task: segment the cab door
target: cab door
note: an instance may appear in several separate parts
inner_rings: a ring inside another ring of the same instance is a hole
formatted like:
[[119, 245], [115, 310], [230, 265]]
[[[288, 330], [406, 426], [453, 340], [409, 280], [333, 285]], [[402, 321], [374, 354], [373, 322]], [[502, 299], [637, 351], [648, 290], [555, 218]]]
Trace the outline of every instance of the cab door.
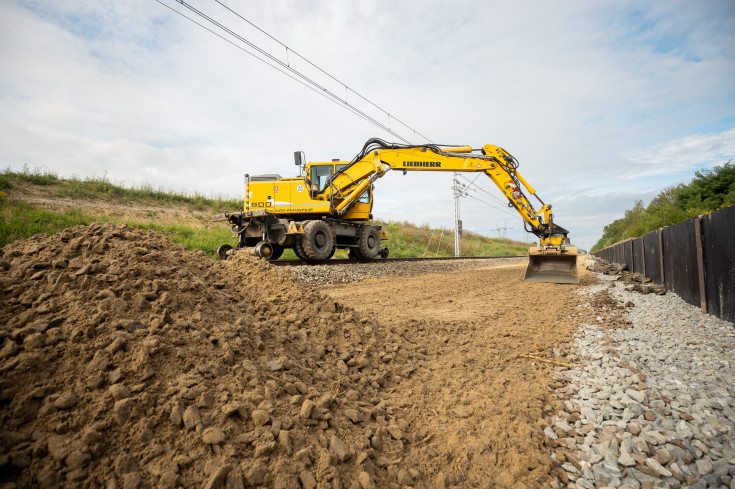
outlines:
[[344, 216], [345, 219], [369, 220], [373, 205], [373, 191], [370, 187], [347, 212]]

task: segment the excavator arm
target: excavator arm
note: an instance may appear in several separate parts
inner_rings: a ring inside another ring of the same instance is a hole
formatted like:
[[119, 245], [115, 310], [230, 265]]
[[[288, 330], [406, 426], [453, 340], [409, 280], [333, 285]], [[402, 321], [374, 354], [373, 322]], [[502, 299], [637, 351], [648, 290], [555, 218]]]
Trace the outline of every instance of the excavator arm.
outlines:
[[[543, 202], [534, 189], [517, 170], [518, 161], [504, 149], [494, 145], [484, 145], [480, 150], [467, 146], [411, 145], [390, 144], [375, 137], [367, 141], [361, 152], [346, 166], [332, 176], [323, 190], [313, 197], [322, 200], [329, 200], [332, 213], [340, 216], [349, 210], [377, 179], [386, 174], [389, 170], [410, 171], [481, 172], [488, 176], [522, 218], [526, 229], [538, 237], [540, 246], [529, 249], [529, 262], [524, 279], [531, 281], [563, 283], [578, 283], [577, 250], [570, 245], [567, 230], [554, 223], [550, 205]], [[528, 199], [533, 196], [540, 205], [538, 211]]]
[[[469, 146], [405, 145], [390, 144], [376, 138], [367, 141], [361, 152], [345, 167], [333, 175], [324, 189], [316, 198], [330, 201], [334, 214], [343, 215], [377, 179], [386, 174], [390, 170], [407, 171], [481, 172], [488, 176], [521, 216], [528, 231], [536, 235], [543, 247], [561, 247], [569, 244], [568, 231], [554, 223], [550, 205], [545, 203], [537, 196], [536, 191], [517, 170], [518, 161], [501, 147], [488, 144], [476, 150]], [[538, 211], [528, 199], [532, 196], [537, 199], [540, 205]]]

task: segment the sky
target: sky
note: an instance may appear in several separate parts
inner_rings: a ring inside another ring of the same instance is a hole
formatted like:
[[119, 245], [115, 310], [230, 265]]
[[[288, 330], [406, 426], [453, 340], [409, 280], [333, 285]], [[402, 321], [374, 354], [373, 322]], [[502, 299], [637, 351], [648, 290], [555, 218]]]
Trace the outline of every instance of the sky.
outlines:
[[[291, 0], [287, 1], [189, 0], [188, 4], [347, 101], [399, 135], [415, 144], [499, 145], [519, 159], [519, 171], [553, 209], [556, 222], [569, 230], [573, 243], [588, 249], [599, 239], [604, 228], [640, 200], [645, 203], [666, 187], [689, 181], [695, 172], [735, 159], [735, 4], [731, 1], [473, 1]], [[170, 10], [164, 4], [218, 30], [174, 0], [129, 0], [124, 2], [0, 0], [0, 163], [4, 168], [52, 171], [62, 176], [103, 177], [125, 185], [149, 184], [163, 189], [242, 197], [244, 174], [272, 173], [295, 177], [293, 151], [304, 151], [308, 161], [351, 160], [371, 136], [400, 143], [397, 138], [244, 52], [243, 42], [219, 30], [228, 42]], [[377, 218], [452, 228], [455, 215], [450, 173], [389, 173], [376, 183], [374, 214]], [[459, 202], [464, 230], [530, 241], [519, 216], [504, 204], [489, 179], [479, 179]], [[323, 70], [318, 70], [293, 53], [298, 53]]]

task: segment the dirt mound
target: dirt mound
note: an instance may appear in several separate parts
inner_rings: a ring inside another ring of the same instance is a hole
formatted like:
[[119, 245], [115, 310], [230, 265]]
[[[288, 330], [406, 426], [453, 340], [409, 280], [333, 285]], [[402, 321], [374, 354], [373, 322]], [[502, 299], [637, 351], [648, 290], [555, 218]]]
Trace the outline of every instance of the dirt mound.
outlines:
[[225, 487], [233, 488], [257, 486], [292, 488], [385, 486], [404, 447], [407, 425], [395, 416], [386, 393], [401, 371], [408, 377], [413, 370], [395, 338], [372, 321], [259, 262], [239, 254], [226, 262], [213, 262], [200, 253], [192, 253], [155, 233], [107, 224], [73, 228], [53, 236], [41, 235], [3, 247], [0, 260], [0, 479], [20, 487]]

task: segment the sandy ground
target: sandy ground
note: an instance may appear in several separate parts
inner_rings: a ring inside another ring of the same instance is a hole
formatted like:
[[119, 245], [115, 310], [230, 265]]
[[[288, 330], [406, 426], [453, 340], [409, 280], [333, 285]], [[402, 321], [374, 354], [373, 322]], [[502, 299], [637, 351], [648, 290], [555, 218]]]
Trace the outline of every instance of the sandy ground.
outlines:
[[[397, 386], [393, 397], [401, 400], [402, 415], [426, 441], [407, 446], [403, 464], [429, 469], [436, 486], [488, 487], [497, 484], [502, 487], [541, 487], [553, 465], [543, 439], [544, 417], [555, 411], [555, 405], [550, 395], [552, 363], [535, 358], [551, 360], [564, 353], [576, 328], [571, 317], [580, 299], [572, 292], [580, 286], [523, 282], [525, 264], [444, 274], [396, 278], [389, 281], [372, 280], [324, 289], [329, 296], [384, 324], [404, 338], [413, 355], [424, 368]], [[593, 279], [583, 274], [582, 285]]]

